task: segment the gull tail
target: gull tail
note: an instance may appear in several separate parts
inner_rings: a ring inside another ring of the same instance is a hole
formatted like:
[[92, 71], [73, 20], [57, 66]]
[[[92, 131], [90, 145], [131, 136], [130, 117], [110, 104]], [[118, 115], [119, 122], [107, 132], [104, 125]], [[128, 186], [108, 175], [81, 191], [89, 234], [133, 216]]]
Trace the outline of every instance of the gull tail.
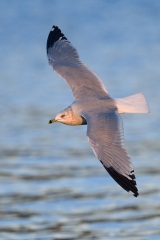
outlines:
[[143, 94], [142, 93], [138, 93], [124, 98], [121, 98], [115, 99], [115, 102], [118, 109], [118, 113], [147, 113], [149, 112], [149, 108], [146, 100]]

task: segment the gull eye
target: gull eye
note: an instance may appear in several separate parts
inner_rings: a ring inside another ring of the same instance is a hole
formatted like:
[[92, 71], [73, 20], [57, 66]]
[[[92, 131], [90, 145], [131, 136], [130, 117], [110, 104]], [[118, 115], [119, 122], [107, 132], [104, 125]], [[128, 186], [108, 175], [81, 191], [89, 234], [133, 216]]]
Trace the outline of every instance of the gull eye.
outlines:
[[64, 118], [65, 117], [64, 113], [62, 116], [61, 114], [61, 118]]

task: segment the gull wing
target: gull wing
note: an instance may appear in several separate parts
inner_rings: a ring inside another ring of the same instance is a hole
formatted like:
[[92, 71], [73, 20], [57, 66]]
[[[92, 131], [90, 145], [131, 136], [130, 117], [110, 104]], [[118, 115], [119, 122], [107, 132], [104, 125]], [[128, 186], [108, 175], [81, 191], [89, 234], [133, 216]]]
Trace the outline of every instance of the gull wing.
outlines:
[[70, 86], [72, 90], [74, 96], [76, 100], [81, 99], [92, 97], [97, 97], [106, 98], [110, 97], [105, 87], [100, 79], [97, 75], [90, 70], [87, 66], [80, 61], [79, 56], [76, 50], [67, 39], [61, 31], [57, 26], [53, 26], [49, 34], [47, 41], [47, 54], [49, 63], [53, 68]]
[[83, 114], [87, 121], [87, 135], [89, 139], [89, 142], [96, 156], [100, 160], [104, 167], [113, 178], [121, 187], [127, 191], [131, 191], [136, 198], [138, 195], [138, 190], [136, 186], [136, 182], [135, 178], [134, 171], [131, 161], [124, 147], [123, 142], [123, 130], [122, 121], [120, 116], [117, 112], [113, 111], [114, 112], [102, 112]]

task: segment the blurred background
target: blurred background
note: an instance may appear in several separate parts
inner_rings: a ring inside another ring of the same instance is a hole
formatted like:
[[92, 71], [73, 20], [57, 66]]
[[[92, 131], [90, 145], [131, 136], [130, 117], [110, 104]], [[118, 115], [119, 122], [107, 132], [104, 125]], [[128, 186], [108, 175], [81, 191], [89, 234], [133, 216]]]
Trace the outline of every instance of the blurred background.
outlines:
[[[63, 239], [67, 240], [94, 239], [102, 240], [111, 239], [160, 239], [160, 188], [159, 184], [160, 166], [159, 160], [160, 142], [160, 2], [156, 0], [136, 0], [132, 1], [122, 0], [83, 0], [79, 1], [69, 0], [48, 0], [22, 1], [18, 0], [10, 1], [0, 0], [0, 7], [0, 148], [0, 240], [18, 240]], [[132, 159], [135, 170], [140, 196], [135, 198], [120, 188], [108, 174], [93, 154], [86, 137], [86, 126], [70, 127], [62, 124], [48, 125], [48, 120], [72, 103], [73, 97], [70, 88], [59, 76], [54, 73], [48, 63], [46, 53], [46, 40], [52, 25], [57, 25], [77, 49], [82, 60], [101, 77], [112, 97], [122, 97], [139, 92], [143, 92], [148, 100], [151, 112], [147, 115], [137, 114], [123, 115], [125, 135], [125, 144]]]

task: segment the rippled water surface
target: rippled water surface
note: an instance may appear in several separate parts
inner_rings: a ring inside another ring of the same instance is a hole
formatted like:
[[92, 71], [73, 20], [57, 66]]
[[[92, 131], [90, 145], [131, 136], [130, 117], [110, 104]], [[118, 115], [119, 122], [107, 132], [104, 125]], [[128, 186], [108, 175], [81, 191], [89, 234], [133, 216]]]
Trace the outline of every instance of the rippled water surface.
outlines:
[[[155, 0], [115, 1], [104, 0], [86, 1], [56, 1], [7, 1], [1, 0], [0, 5], [0, 57], [0, 113], [1, 117], [0, 130], [0, 240], [26, 240], [33, 239], [38, 240], [45, 239], [49, 240], [96, 239], [100, 240], [113, 239], [136, 239], [141, 240], [160, 239], [160, 162], [159, 158], [160, 150], [160, 96], [160, 2]], [[86, 126], [71, 127], [60, 124], [48, 125], [47, 121], [72, 102], [72, 94], [67, 84], [56, 75], [48, 65], [45, 46], [48, 33], [53, 24], [58, 25], [78, 50], [82, 59], [102, 78], [108, 90], [113, 97], [122, 97], [138, 92], [144, 93], [150, 105], [151, 113], [147, 115], [123, 115], [125, 131], [125, 144], [134, 164], [140, 196], [136, 199], [119, 187], [111, 178], [103, 168], [92, 152], [86, 138]]]

